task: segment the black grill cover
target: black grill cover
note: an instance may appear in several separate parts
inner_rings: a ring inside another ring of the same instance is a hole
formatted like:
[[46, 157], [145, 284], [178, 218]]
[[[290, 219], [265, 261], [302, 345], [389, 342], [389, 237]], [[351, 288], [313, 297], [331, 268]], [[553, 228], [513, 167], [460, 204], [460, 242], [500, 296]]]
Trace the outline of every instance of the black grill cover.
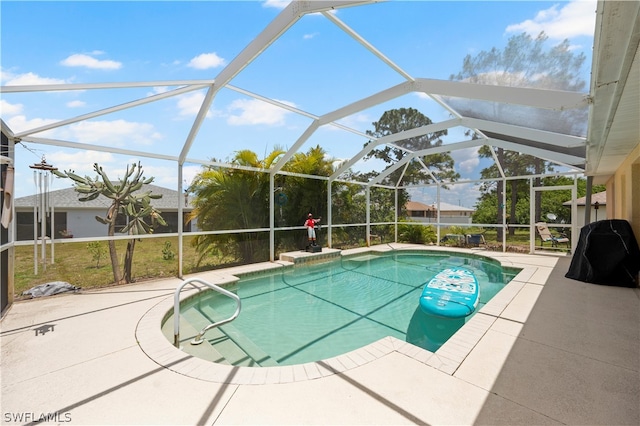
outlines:
[[585, 282], [616, 286], [631, 287], [638, 286], [636, 281], [640, 267], [640, 249], [629, 223], [624, 220], [602, 220], [584, 226], [581, 230], [579, 240], [568, 271], [565, 277]]

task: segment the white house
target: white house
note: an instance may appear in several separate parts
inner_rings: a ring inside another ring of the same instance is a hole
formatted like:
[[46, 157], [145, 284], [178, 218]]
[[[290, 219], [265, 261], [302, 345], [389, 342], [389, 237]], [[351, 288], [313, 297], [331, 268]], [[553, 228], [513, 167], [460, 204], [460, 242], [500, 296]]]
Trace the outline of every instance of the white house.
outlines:
[[[607, 201], [606, 190], [601, 192], [592, 194], [591, 199], [590, 223], [593, 222], [607, 219]], [[586, 197], [576, 199], [577, 209], [577, 217], [573, 220], [579, 228], [583, 227], [585, 224]], [[563, 203], [567, 208], [571, 208], [571, 200]]]
[[[443, 202], [440, 202], [440, 222], [445, 223], [449, 223], [472, 224], [472, 216], [475, 211], [474, 209], [454, 205]], [[408, 201], [405, 207], [409, 218], [415, 221], [422, 222], [437, 222], [438, 208], [438, 204], [433, 204], [429, 205], [413, 201]]]
[[[54, 215], [53, 222], [54, 232], [53, 238], [68, 238], [99, 237], [107, 235], [107, 225], [98, 222], [94, 217], [99, 216], [104, 217], [111, 203], [106, 197], [100, 196], [94, 200], [83, 202], [78, 200], [79, 194], [72, 188], [49, 192], [49, 205], [53, 207]], [[160, 211], [163, 218], [167, 223], [166, 227], [160, 227], [154, 230], [154, 233], [172, 233], [178, 231], [178, 204], [183, 202], [183, 217], [193, 210], [191, 197], [186, 197], [173, 190], [149, 184], [143, 186], [139, 193], [150, 191], [154, 194], [161, 194], [163, 198], [151, 200], [151, 204]], [[34, 206], [38, 199], [38, 195], [32, 195], [15, 199], [16, 240], [34, 240]], [[49, 213], [46, 218], [46, 233], [48, 237], [52, 237], [51, 233], [52, 221]], [[195, 228], [193, 224], [185, 224], [183, 219], [183, 231], [188, 232]], [[126, 217], [121, 215], [118, 225], [123, 228], [126, 224]]]

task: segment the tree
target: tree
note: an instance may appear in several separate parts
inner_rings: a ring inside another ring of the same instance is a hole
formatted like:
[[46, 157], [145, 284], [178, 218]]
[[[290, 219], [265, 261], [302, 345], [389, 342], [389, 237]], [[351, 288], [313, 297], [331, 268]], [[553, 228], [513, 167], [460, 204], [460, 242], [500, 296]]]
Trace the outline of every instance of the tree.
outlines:
[[[372, 123], [374, 130], [366, 130], [367, 135], [378, 138], [433, 124], [430, 118], [412, 108], [401, 108], [384, 112], [379, 121]], [[398, 141], [393, 144], [372, 150], [366, 157], [368, 159], [374, 157], [382, 160], [389, 164], [393, 164], [402, 159], [413, 152], [433, 147], [441, 146], [443, 142], [441, 138], [447, 135], [447, 129]], [[453, 169], [454, 162], [449, 153], [443, 153], [416, 157], [422, 161], [439, 181], [451, 181], [460, 177]], [[406, 170], [396, 170], [388, 177], [392, 184], [398, 184], [402, 175], [402, 180], [407, 183], [434, 182], [431, 176], [418, 161], [412, 161]]]
[[[285, 212], [285, 219], [291, 223], [299, 223], [308, 213], [312, 213], [316, 217], [322, 216], [327, 210], [327, 184], [326, 180], [315, 179], [288, 175], [279, 175], [279, 185], [289, 198]], [[328, 177], [333, 173], [333, 159], [329, 157], [323, 148], [318, 146], [310, 148], [306, 153], [298, 152], [283, 166], [283, 171], [304, 175]]]
[[[560, 90], [576, 92], [583, 91], [587, 83], [580, 75], [586, 59], [584, 53], [576, 54], [568, 39], [547, 49], [548, 36], [542, 31], [535, 39], [525, 33], [510, 38], [502, 51], [494, 47], [488, 51], [481, 51], [475, 56], [468, 55], [464, 58], [462, 69], [458, 74], [451, 74], [450, 80], [461, 81], [478, 84], [514, 87], [526, 87], [551, 90]], [[482, 101], [448, 97], [447, 102], [459, 112], [479, 118], [496, 119], [502, 122], [517, 125], [523, 125], [553, 132], [582, 136], [586, 134], [588, 108], [583, 108], [558, 111], [545, 110], [516, 105], [500, 104]]]
[[[462, 70], [457, 74], [451, 75], [450, 79], [472, 83], [519, 87], [527, 87], [571, 91], [582, 91], [587, 84], [581, 77], [581, 70], [586, 58], [583, 53], [575, 54], [568, 39], [547, 49], [548, 36], [542, 31], [535, 39], [525, 33], [510, 38], [503, 50], [494, 47], [488, 51], [483, 51], [474, 56], [468, 55], [464, 58]], [[514, 105], [500, 104], [481, 101], [452, 98], [446, 101], [460, 113], [510, 124], [536, 128], [564, 134], [581, 135], [586, 134], [587, 109], [575, 109], [559, 112]], [[552, 164], [533, 157], [515, 152], [497, 149], [496, 156], [506, 175], [511, 176], [530, 174], [540, 175], [553, 170]], [[528, 198], [528, 187], [514, 180], [510, 181], [509, 196], [509, 223], [518, 222], [517, 207], [520, 199]], [[503, 183], [499, 180], [495, 182], [495, 196], [498, 200], [489, 204], [495, 207], [495, 223], [502, 223], [502, 209], [499, 205], [502, 201]], [[494, 165], [480, 172], [483, 178], [499, 178], [498, 167]], [[478, 206], [488, 201], [486, 195], [494, 190], [494, 185], [484, 185], [484, 193]], [[493, 157], [490, 147], [486, 146], [479, 149], [479, 157]], [[482, 209], [473, 219], [489, 219], [486, 215], [487, 209]], [[502, 239], [501, 230], [498, 229], [498, 240]], [[539, 186], [540, 179], [536, 178], [535, 186]], [[541, 206], [538, 198], [535, 206]], [[492, 219], [482, 223], [492, 223]]]
[[[133, 194], [142, 189], [143, 185], [152, 183], [154, 178], [143, 179], [144, 173], [140, 162], [127, 166], [125, 177], [118, 182], [112, 182], [102, 167], [95, 163], [93, 167], [97, 174], [95, 178], [79, 176], [72, 171], [53, 171], [58, 177], [69, 178], [74, 181], [74, 190], [80, 194], [79, 201], [85, 202], [93, 200], [102, 195], [112, 200], [105, 217], [96, 216], [96, 221], [108, 225], [108, 235], [113, 238], [120, 215], [126, 216], [128, 222], [119, 232], [131, 235], [136, 235], [152, 233], [155, 226], [159, 225], [167, 226], [159, 211], [151, 205], [151, 200], [162, 198], [162, 194], [152, 194], [151, 190], [140, 194]], [[136, 239], [132, 238], [127, 244], [124, 265], [124, 273], [121, 273], [115, 242], [112, 238], [108, 243], [115, 284], [132, 282], [132, 264]]]
[[[433, 182], [433, 176], [440, 182], [456, 181], [460, 176], [454, 169], [454, 161], [450, 154], [445, 153], [420, 156], [409, 163], [406, 169], [403, 167], [389, 174], [388, 181], [393, 185], [399, 184], [401, 177], [404, 184]], [[378, 138], [433, 124], [430, 118], [412, 108], [401, 108], [384, 112], [379, 121], [372, 123], [374, 130], [365, 132], [371, 136]], [[378, 158], [389, 164], [394, 164], [414, 152], [432, 147], [441, 146], [443, 142], [441, 138], [447, 134], [447, 129], [395, 142], [396, 143], [372, 150], [365, 158]], [[410, 197], [406, 190], [401, 190], [399, 196], [399, 204], [403, 209]], [[362, 175], [367, 178], [375, 177], [375, 172]], [[421, 160], [431, 173], [424, 169], [421, 163], [415, 160]]]
[[[536, 215], [533, 220], [535, 222], [545, 218], [548, 213], [555, 214], [557, 223], [567, 223], [577, 220], [571, 217], [571, 210], [562, 204], [571, 200], [571, 190], [555, 190], [553, 191], [545, 191], [540, 194]], [[476, 210], [473, 215], [473, 222], [480, 223], [490, 223], [496, 216], [498, 198], [496, 193], [495, 185], [494, 189], [483, 192], [476, 206]], [[518, 195], [515, 210], [515, 220], [510, 223], [525, 224], [530, 223], [530, 205], [528, 180], [524, 179], [518, 182], [517, 191]], [[549, 176], [542, 179], [542, 186], [565, 186], [573, 184], [573, 178], [565, 176]], [[577, 198], [586, 196], [586, 178], [578, 178], [577, 183]], [[607, 188], [603, 185], [593, 185], [592, 190], [594, 194], [603, 191]], [[506, 194], [510, 197], [510, 186]]]
[[[226, 168], [207, 166], [195, 177], [188, 190], [195, 195], [193, 210], [188, 217], [189, 221], [197, 218], [199, 228], [206, 231], [212, 230], [265, 228], [269, 226], [269, 173], [243, 169], [242, 167], [268, 170], [284, 154], [283, 150], [275, 149], [267, 158], [260, 160], [255, 153], [249, 150], [237, 151], [230, 163], [239, 167]], [[268, 251], [268, 245], [258, 233], [217, 234], [199, 235], [192, 241], [199, 254], [198, 264], [209, 254], [217, 253], [221, 247], [230, 247], [238, 261], [251, 262], [257, 259], [263, 259]]]
[[[539, 168], [542, 162], [532, 156], [518, 153], [513, 151], [508, 151], [498, 148], [496, 154], [497, 159], [502, 166], [503, 171], [506, 176], [522, 176], [527, 174], [540, 173]], [[517, 212], [518, 201], [528, 196], [529, 186], [522, 180], [509, 180], [507, 193], [508, 209], [498, 209], [496, 219], [498, 223], [502, 223], [502, 213], [506, 210], [508, 213], [508, 223], [519, 223]], [[481, 186], [481, 190], [486, 193], [494, 186], [496, 187], [495, 196], [499, 205], [502, 201], [502, 194], [505, 189], [496, 163], [481, 171], [481, 179], [497, 179], [493, 181], [486, 182]], [[478, 150], [479, 157], [484, 158], [493, 158], [492, 152], [490, 147], [485, 145]], [[501, 228], [499, 228], [497, 235], [498, 240], [502, 240]], [[544, 164], [545, 168], [550, 171], [552, 170], [551, 164]], [[514, 234], [515, 228], [509, 228], [510, 235]]]
[[[187, 220], [193, 220], [197, 218], [199, 227], [204, 230], [269, 228], [269, 173], [246, 169], [234, 168], [205, 167], [194, 179], [188, 191], [195, 193], [195, 207]], [[298, 176], [282, 174], [276, 176], [275, 194], [278, 224], [302, 225], [307, 213], [312, 212], [317, 218], [326, 212], [327, 194], [326, 181]], [[268, 257], [269, 244], [263, 233], [250, 233], [211, 234], [195, 237], [194, 243], [199, 254], [199, 263], [208, 255], [223, 250], [233, 253], [238, 262], [251, 263]], [[283, 171], [304, 175], [329, 176], [333, 171], [333, 161], [321, 147], [317, 146], [309, 149], [308, 153], [297, 153], [283, 166]], [[277, 148], [262, 161], [254, 152], [248, 150], [238, 151], [231, 161], [231, 165], [244, 166], [250, 168], [268, 170], [278, 161], [285, 152]], [[287, 238], [276, 235], [276, 246], [295, 243], [295, 237]]]

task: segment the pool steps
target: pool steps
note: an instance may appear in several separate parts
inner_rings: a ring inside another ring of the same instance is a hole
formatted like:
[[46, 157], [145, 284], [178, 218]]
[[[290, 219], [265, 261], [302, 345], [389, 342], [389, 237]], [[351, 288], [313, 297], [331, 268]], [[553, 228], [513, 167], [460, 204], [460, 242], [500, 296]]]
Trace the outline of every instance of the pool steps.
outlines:
[[[206, 339], [201, 345], [191, 345], [190, 342], [199, 332], [192, 324], [192, 322], [188, 320], [182, 314], [180, 320], [181, 340], [181, 350], [193, 356], [219, 363], [225, 363], [224, 357], [218, 351], [214, 349]], [[173, 321], [166, 321], [162, 327], [162, 333], [169, 341], [173, 340]]]
[[[260, 366], [275, 366], [279, 364], [269, 356], [247, 337], [242, 335], [233, 325], [229, 324], [208, 330], [204, 337], [204, 342], [200, 345], [191, 345], [190, 341], [197, 335], [199, 329], [212, 322], [213, 308], [203, 306], [200, 313], [197, 309], [189, 309], [182, 313], [180, 325], [182, 340], [181, 351], [206, 360], [228, 365], [251, 367]], [[169, 338], [173, 337], [173, 328], [168, 320], [163, 327], [163, 334]]]

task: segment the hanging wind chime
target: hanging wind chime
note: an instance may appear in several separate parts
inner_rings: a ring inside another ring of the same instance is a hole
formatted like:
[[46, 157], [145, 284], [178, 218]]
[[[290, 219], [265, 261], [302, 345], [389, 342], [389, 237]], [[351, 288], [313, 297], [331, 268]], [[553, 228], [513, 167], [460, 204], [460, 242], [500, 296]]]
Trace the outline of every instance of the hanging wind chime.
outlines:
[[[53, 229], [55, 229], [54, 212], [54, 208], [49, 199], [50, 188], [53, 178], [53, 173], [57, 168], [47, 163], [43, 155], [41, 162], [29, 166], [34, 172], [34, 182], [36, 189], [36, 195], [34, 205], [34, 274], [38, 275], [38, 244], [41, 243], [41, 260], [45, 271], [47, 263], [46, 258], [47, 218], [50, 218], [51, 223], [50, 228], [51, 234], [51, 263], [54, 263]], [[40, 225], [40, 237], [38, 237], [38, 225]]]

